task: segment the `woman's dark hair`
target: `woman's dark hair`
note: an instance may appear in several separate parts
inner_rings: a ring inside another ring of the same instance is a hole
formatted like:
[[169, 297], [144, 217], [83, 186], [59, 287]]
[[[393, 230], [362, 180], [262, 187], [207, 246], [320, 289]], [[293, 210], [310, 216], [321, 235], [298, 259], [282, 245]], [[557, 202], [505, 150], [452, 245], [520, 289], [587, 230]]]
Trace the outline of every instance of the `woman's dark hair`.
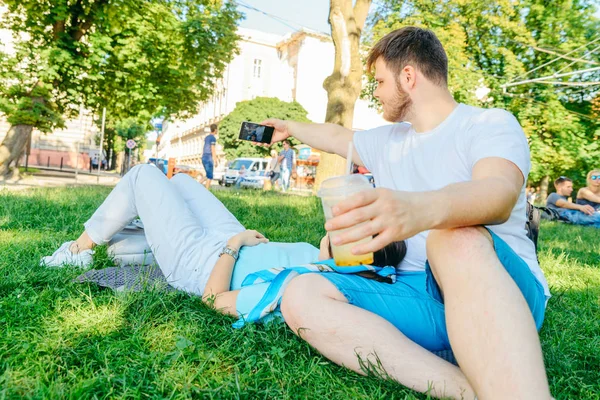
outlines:
[[380, 267], [391, 266], [396, 267], [403, 260], [405, 256], [407, 251], [407, 247], [405, 241], [397, 241], [389, 244], [383, 248], [375, 252], [374, 253], [374, 261], [372, 265]]
[[[383, 248], [375, 252], [374, 253], [374, 260], [372, 265], [380, 267], [391, 266], [396, 267], [403, 260], [405, 256], [407, 251], [407, 247], [405, 241], [397, 241], [389, 244]], [[331, 257], [332, 255], [331, 242], [329, 245], [329, 253]]]

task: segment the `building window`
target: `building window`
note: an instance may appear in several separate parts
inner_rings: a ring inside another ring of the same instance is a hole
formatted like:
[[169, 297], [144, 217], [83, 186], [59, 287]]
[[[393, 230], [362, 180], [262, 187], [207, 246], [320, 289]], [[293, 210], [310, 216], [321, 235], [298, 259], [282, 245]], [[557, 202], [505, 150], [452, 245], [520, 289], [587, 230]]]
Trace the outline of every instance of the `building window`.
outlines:
[[253, 76], [255, 78], [260, 78], [261, 76], [261, 68], [262, 60], [258, 59], [254, 59], [254, 63]]

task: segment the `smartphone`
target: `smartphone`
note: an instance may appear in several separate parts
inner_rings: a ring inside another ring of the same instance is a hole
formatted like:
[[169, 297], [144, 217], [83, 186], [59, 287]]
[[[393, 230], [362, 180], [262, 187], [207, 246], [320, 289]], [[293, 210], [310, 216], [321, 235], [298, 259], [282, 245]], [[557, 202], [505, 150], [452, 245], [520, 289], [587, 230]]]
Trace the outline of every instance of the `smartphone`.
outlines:
[[258, 124], [250, 122], [243, 122], [241, 126], [239, 137], [240, 140], [245, 140], [254, 142], [265, 143], [270, 144], [271, 142], [274, 131], [273, 127]]

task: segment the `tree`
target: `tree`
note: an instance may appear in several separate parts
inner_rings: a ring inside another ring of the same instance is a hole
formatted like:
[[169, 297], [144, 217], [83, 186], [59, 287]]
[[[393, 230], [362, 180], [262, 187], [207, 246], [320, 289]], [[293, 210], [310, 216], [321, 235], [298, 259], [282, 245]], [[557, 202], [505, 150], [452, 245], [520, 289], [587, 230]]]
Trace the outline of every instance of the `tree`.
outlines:
[[[347, 128], [352, 128], [354, 112], [354, 107], [362, 88], [362, 77], [363, 69], [360, 51], [361, 34], [369, 11], [371, 0], [355, 0], [354, 7], [351, 0], [331, 0], [329, 19], [335, 51], [334, 69], [331, 75], [325, 79], [323, 86], [328, 95], [327, 109], [325, 122], [338, 124]], [[332, 154], [322, 153], [316, 176], [315, 188], [318, 188], [323, 180], [331, 176], [344, 174], [346, 162], [343, 158]]]
[[241, 16], [233, 3], [216, 0], [184, 0], [176, 2], [165, 0], [140, 1], [130, 0], [59, 0], [43, 3], [33, 0], [6, 0], [7, 11], [2, 22], [2, 27], [12, 30], [16, 39], [15, 54], [4, 55], [0, 61], [0, 106], [12, 126], [0, 149], [0, 173], [5, 173], [10, 165], [20, 154], [27, 137], [33, 128], [48, 132], [63, 125], [63, 119], [71, 116], [74, 104], [82, 103], [97, 114], [105, 106], [114, 123], [129, 118], [148, 120], [152, 115], [181, 116], [195, 112], [198, 102], [210, 97], [215, 80], [221, 76], [224, 69], [235, 53], [236, 23]]
[[[295, 101], [291, 102], [286, 102], [276, 98], [258, 97], [252, 100], [238, 102], [234, 110], [224, 118], [219, 125], [219, 141], [223, 144], [227, 159], [233, 159], [239, 157], [265, 157], [269, 155], [270, 149], [254, 145], [252, 143], [238, 139], [241, 125], [245, 121], [254, 122], [258, 123], [268, 118], [274, 118], [299, 121], [302, 122], [311, 122], [307, 117], [307, 111], [303, 108], [301, 104]], [[292, 145], [299, 143], [292, 139]]]

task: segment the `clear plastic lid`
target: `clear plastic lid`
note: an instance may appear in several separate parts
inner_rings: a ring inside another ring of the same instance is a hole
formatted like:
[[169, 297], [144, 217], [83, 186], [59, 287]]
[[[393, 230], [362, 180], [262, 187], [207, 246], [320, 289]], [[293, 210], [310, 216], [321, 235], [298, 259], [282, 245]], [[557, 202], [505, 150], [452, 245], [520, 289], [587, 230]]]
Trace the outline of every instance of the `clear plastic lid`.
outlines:
[[373, 187], [366, 176], [358, 174], [352, 174], [329, 178], [322, 182], [320, 188], [317, 193], [317, 197], [327, 197], [332, 196], [347, 195], [369, 189], [373, 188]]

